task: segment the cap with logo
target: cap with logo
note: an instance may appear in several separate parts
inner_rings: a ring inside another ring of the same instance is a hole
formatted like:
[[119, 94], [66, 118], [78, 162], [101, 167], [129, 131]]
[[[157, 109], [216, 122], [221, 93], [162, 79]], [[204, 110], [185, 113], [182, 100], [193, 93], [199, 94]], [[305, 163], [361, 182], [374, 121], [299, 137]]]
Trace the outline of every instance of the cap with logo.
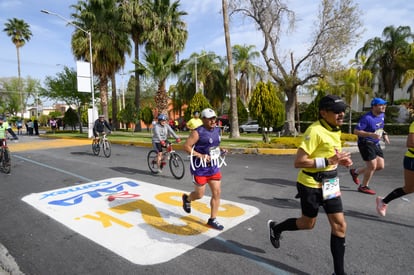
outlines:
[[208, 108], [204, 109], [201, 113], [201, 118], [210, 118], [217, 117], [216, 113], [215, 112], [215, 111], [210, 108]]
[[348, 107], [345, 103], [339, 96], [335, 95], [328, 95], [321, 98], [321, 100], [319, 102], [319, 109], [322, 110], [337, 112], [345, 112], [346, 108]]

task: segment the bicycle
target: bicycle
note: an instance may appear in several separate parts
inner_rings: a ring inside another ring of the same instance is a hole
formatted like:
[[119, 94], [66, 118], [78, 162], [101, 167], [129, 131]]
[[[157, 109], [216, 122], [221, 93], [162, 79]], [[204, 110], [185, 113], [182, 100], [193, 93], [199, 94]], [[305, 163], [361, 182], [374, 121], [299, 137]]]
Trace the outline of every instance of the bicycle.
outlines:
[[0, 170], [5, 173], [8, 174], [11, 172], [11, 161], [10, 152], [7, 145], [6, 139], [4, 138], [5, 139], [1, 139], [0, 161]]
[[92, 142], [92, 150], [94, 155], [97, 156], [99, 155], [101, 147], [105, 157], [108, 158], [111, 156], [111, 144], [109, 140], [107, 138], [107, 133], [103, 134], [102, 138], [94, 138]]
[[175, 151], [174, 151], [172, 147], [172, 143], [168, 142], [167, 143], [166, 147], [162, 147], [162, 155], [161, 164], [159, 168], [157, 162], [158, 152], [154, 149], [149, 151], [147, 158], [148, 166], [151, 172], [151, 173], [155, 174], [159, 173], [159, 169], [161, 169], [167, 165], [167, 160], [169, 165], [171, 174], [177, 179], [183, 178], [185, 171], [184, 162], [180, 155]]

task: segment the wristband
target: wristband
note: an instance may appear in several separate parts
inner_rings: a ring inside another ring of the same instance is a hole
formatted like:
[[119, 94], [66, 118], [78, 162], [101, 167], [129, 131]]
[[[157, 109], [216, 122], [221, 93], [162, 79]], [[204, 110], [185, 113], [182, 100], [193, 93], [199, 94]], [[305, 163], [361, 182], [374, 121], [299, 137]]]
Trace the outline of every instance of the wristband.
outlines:
[[326, 166], [326, 161], [324, 161], [328, 159], [325, 158], [315, 158], [315, 167], [318, 168], [325, 168]]

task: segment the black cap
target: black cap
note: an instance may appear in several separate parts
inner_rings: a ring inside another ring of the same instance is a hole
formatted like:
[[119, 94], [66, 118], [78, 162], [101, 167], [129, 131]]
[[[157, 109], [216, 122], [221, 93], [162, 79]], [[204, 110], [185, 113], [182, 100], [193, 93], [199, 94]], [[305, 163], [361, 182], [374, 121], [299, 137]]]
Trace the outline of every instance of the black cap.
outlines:
[[323, 110], [337, 112], [335, 113], [341, 112], [345, 112], [346, 108], [348, 107], [345, 103], [339, 96], [335, 95], [327, 95], [322, 98], [319, 103], [319, 110]]

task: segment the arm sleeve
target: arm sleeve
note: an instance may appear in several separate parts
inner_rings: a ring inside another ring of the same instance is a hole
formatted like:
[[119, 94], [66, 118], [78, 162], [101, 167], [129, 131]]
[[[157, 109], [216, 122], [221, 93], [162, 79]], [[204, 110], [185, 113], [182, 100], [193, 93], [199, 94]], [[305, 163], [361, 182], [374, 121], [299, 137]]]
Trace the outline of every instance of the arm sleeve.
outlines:
[[108, 122], [105, 120], [105, 126], [110, 130], [108, 131], [112, 131], [112, 130]]
[[154, 127], [153, 132], [153, 136], [152, 141], [155, 143], [159, 143], [161, 140], [161, 136], [160, 136], [158, 124], [157, 123]]
[[176, 139], [180, 138], [178, 136], [170, 126], [168, 124], [168, 130], [169, 134], [170, 134]]

